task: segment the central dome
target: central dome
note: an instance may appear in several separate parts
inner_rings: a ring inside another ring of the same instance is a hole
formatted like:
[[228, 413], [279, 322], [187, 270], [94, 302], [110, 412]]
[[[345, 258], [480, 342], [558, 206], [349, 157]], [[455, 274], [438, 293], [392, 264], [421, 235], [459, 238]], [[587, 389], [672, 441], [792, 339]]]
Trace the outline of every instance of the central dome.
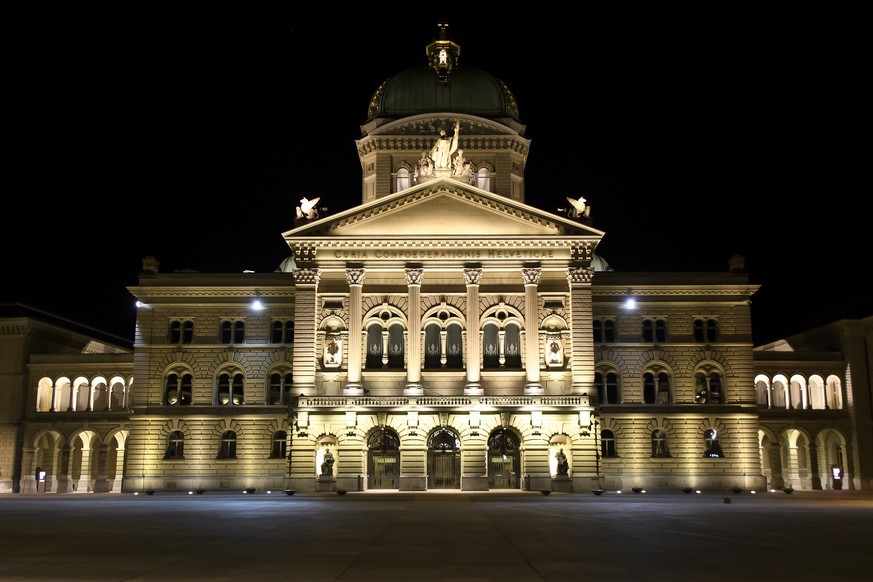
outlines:
[[501, 80], [478, 68], [459, 66], [442, 82], [433, 68], [422, 66], [407, 69], [389, 78], [377, 90], [371, 100], [368, 112], [368, 121], [378, 117], [396, 118], [428, 113], [448, 112], [469, 114], [487, 118], [509, 117], [519, 121], [517, 102], [509, 89]]
[[448, 23], [441, 22], [438, 36], [426, 48], [428, 65], [406, 69], [388, 79], [380, 85], [370, 101], [367, 118], [368, 123], [377, 119], [390, 120], [422, 114], [439, 113], [461, 113], [501, 121], [517, 127], [520, 123], [517, 103], [511, 91], [501, 80], [479, 68], [459, 66], [458, 61], [460, 54], [460, 46], [447, 36]]

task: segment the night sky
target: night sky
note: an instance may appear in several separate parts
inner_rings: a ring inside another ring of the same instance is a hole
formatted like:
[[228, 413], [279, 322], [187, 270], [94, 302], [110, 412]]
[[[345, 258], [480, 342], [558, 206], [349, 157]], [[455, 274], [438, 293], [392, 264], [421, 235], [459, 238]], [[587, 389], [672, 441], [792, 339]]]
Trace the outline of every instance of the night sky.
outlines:
[[444, 16], [461, 48], [460, 64], [482, 68], [504, 81], [515, 94], [531, 146], [526, 171], [526, 203], [551, 212], [566, 206], [565, 195], [589, 200], [595, 227], [607, 233], [597, 251], [616, 271], [726, 271], [730, 256], [744, 254], [752, 283], [761, 286], [752, 303], [755, 343], [763, 343], [836, 318], [872, 316], [870, 204], [873, 143], [873, 4], [862, 2], [751, 3], [739, 2], [609, 4], [612, 8], [578, 6], [578, 15], [525, 10], [497, 18], [468, 5], [446, 6], [445, 13], [380, 8], [303, 12], [301, 3], [169, 3], [80, 3], [4, 8], [3, 116], [3, 244], [9, 265], [0, 288], [0, 302], [20, 302], [132, 339], [135, 313], [127, 286], [136, 285], [143, 256], [156, 256], [164, 273], [186, 268], [206, 272], [273, 271], [289, 253], [280, 233], [291, 228], [299, 198], [319, 196], [331, 214], [361, 203], [361, 171], [355, 147], [371, 96], [380, 83], [403, 69], [426, 64], [425, 49]]

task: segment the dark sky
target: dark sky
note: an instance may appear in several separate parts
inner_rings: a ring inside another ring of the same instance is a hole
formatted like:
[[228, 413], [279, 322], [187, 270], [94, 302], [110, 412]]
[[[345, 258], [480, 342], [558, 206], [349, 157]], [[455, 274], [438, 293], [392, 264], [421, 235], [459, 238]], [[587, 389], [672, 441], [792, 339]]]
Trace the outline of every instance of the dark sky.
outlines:
[[207, 272], [273, 271], [288, 254], [280, 233], [291, 228], [299, 198], [319, 196], [332, 213], [361, 203], [361, 173], [355, 147], [371, 95], [382, 81], [405, 68], [425, 64], [425, 46], [435, 37], [437, 20], [447, 16], [453, 38], [461, 45], [461, 64], [482, 68], [503, 80], [513, 90], [532, 145], [526, 169], [527, 204], [554, 212], [567, 196], [587, 198], [596, 227], [607, 232], [598, 251], [617, 271], [725, 271], [731, 254], [743, 254], [753, 283], [763, 286], [752, 301], [756, 343], [769, 341], [831, 318], [873, 315], [870, 267], [873, 245], [870, 229], [873, 38], [873, 4], [862, 2], [713, 2], [617, 4], [595, 8], [575, 3], [573, 15], [528, 6], [500, 17], [463, 4], [441, 13], [380, 8], [301, 11], [302, 3], [59, 3], [4, 10], [3, 115], [3, 244], [9, 265], [0, 290], [0, 301], [25, 303], [130, 338], [135, 313], [127, 286], [136, 284], [143, 256], [157, 256], [162, 270], [191, 269]]

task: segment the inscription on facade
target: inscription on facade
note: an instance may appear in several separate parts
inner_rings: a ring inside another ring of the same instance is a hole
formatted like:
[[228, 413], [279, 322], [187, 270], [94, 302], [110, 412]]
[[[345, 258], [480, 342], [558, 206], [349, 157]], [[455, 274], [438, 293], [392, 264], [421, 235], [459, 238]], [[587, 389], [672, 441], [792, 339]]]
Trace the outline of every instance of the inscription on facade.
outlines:
[[473, 249], [386, 249], [364, 250], [334, 250], [334, 257], [340, 259], [476, 259], [548, 259], [557, 257], [554, 249], [546, 249], [531, 248], [527, 249], [491, 249], [487, 250]]

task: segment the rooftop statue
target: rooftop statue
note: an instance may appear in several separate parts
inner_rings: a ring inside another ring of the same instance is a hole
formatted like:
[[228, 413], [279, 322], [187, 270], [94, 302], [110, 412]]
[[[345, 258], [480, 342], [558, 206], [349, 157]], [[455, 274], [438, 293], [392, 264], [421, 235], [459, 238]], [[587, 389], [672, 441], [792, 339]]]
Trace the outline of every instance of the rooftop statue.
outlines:
[[448, 137], [445, 130], [440, 130], [440, 136], [435, 142], [431, 150], [430, 155], [436, 169], [447, 169], [451, 168], [451, 157], [458, 148], [460, 128], [460, 119], [455, 123], [454, 135], [450, 138]]
[[297, 207], [296, 212], [297, 218], [313, 219], [318, 218], [318, 210], [317, 205], [321, 197], [317, 197], [312, 200], [308, 200], [305, 196], [300, 201], [300, 206]]

